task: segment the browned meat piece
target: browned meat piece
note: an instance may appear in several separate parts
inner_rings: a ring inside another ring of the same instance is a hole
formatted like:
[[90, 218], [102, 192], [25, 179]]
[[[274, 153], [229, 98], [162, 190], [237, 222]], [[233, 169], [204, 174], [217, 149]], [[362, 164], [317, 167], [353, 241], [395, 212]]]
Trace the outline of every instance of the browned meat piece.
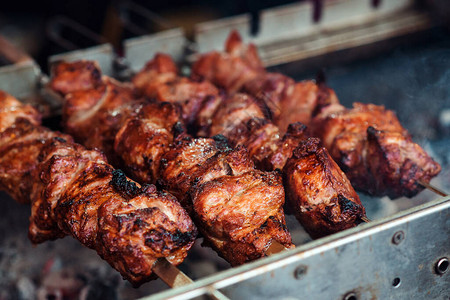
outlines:
[[208, 159], [212, 157], [220, 151], [221, 147], [227, 147], [227, 145], [216, 144], [216, 140], [204, 138], [192, 139], [194, 138], [180, 136], [171, 149], [164, 154], [161, 160], [160, 171], [160, 181], [182, 204], [188, 211], [192, 211], [191, 201], [189, 197], [189, 192], [192, 186], [197, 180], [198, 176], [202, 176], [202, 168]]
[[[168, 152], [173, 141], [173, 134], [172, 129], [184, 130], [180, 123], [181, 117], [178, 109], [171, 104], [166, 102], [147, 103], [142, 107], [137, 115], [128, 119], [116, 134], [114, 148], [116, 153], [124, 162], [127, 171], [140, 181], [154, 184], [159, 177], [159, 167], [163, 154]], [[173, 128], [176, 124], [179, 128]]]
[[234, 93], [241, 90], [246, 83], [252, 80], [260, 74], [265, 71], [257, 53], [256, 47], [251, 43], [247, 46], [243, 44], [240, 35], [234, 30], [227, 39], [225, 47], [225, 52], [221, 53], [214, 51], [201, 56], [198, 61], [196, 61], [192, 67], [193, 77], [206, 79], [223, 88], [230, 93]]
[[274, 240], [288, 247], [293, 247], [290, 236], [286, 228], [283, 211], [284, 193], [280, 175], [275, 172], [263, 172], [255, 170], [246, 150], [242, 147], [232, 150], [224, 144], [225, 140], [219, 136], [214, 139], [194, 139], [187, 137], [178, 141], [176, 147], [166, 154], [163, 159], [162, 173], [162, 183], [174, 194], [179, 196], [186, 209], [192, 213], [207, 243], [217, 250], [220, 255], [233, 265], [238, 265], [263, 256]]
[[36, 168], [38, 156], [46, 140], [59, 135], [30, 123], [27, 119], [23, 119], [19, 117], [14, 123], [0, 134], [0, 189], [5, 190], [17, 201], [21, 203], [30, 203], [29, 193], [32, 187], [33, 173]]
[[88, 61], [80, 61], [76, 62], [61, 62], [53, 66], [50, 88], [66, 97], [63, 109], [63, 123], [66, 131], [75, 137], [76, 141], [81, 143], [90, 149], [96, 148], [101, 149], [113, 163], [118, 164], [121, 160], [115, 153], [113, 148], [115, 135], [127, 118], [135, 114], [142, 104], [140, 100], [136, 99], [132, 85], [120, 83], [108, 77], [102, 77], [101, 72], [96, 62]]
[[147, 62], [143, 69], [136, 74], [132, 79], [132, 82], [136, 88], [137, 88], [142, 92], [150, 97], [154, 97], [157, 95], [158, 87], [165, 84], [166, 82], [170, 82], [176, 79], [178, 75], [178, 69], [176, 65], [170, 56], [161, 53], [157, 53], [153, 59]]
[[306, 126], [301, 123], [297, 122], [289, 125], [287, 131], [282, 138], [275, 141], [275, 150], [268, 156], [261, 160], [261, 165], [263, 169], [269, 170], [273, 170], [278, 169], [282, 170], [285, 165], [287, 161], [292, 155], [293, 151], [299, 144], [299, 143], [307, 138], [306, 130]]
[[[28, 114], [31, 108], [7, 98], [0, 99], [0, 107], [4, 108], [0, 113], [0, 118], [11, 111], [23, 109], [22, 113], [16, 113], [17, 119], [0, 134], [0, 165], [1, 169], [0, 187], [22, 202], [32, 202], [32, 214], [30, 220], [29, 237], [35, 243], [70, 235], [79, 240], [82, 244], [95, 250], [127, 279], [134, 284], [138, 285], [152, 278], [152, 267], [158, 258], [164, 257], [174, 264], [180, 264], [193, 244], [196, 234], [196, 229], [191, 220], [173, 196], [163, 192], [158, 192], [153, 185], [141, 187], [136, 183], [128, 179], [121, 171], [113, 169], [98, 151], [88, 151], [81, 146], [72, 142], [70, 137], [36, 125], [23, 116]], [[36, 111], [30, 115], [38, 115]]]
[[212, 117], [211, 124], [207, 134], [210, 136], [221, 134], [229, 138], [238, 134], [233, 132], [235, 128], [241, 124], [245, 124], [249, 120], [256, 118], [265, 118], [265, 109], [264, 105], [254, 98], [246, 94], [238, 93], [226, 98], [218, 107]]
[[225, 52], [219, 53], [214, 51], [203, 55], [193, 66], [192, 71], [194, 77], [204, 78], [223, 88], [230, 93], [242, 91], [247, 93], [263, 102], [268, 109], [272, 120], [280, 129], [282, 133], [286, 132], [288, 125], [295, 122], [300, 122], [308, 125], [315, 112], [322, 106], [338, 102], [335, 92], [323, 84], [317, 84], [313, 81], [304, 81], [296, 83], [293, 79], [281, 74], [266, 72], [258, 56], [256, 48], [253, 44], [244, 45], [238, 33], [233, 31], [226, 41]]
[[360, 201], [359, 197], [353, 189], [348, 179], [329, 155], [325, 148], [320, 145], [319, 139], [315, 138], [308, 138], [299, 145], [294, 151], [292, 157], [288, 159], [283, 171], [283, 178], [285, 183], [287, 199], [296, 213], [296, 217], [306, 230], [314, 239], [349, 228], [353, 227], [362, 222], [360, 218], [365, 216], [365, 210]]
[[252, 95], [261, 99], [265, 102], [270, 109], [272, 116], [273, 122], [280, 128], [281, 132], [285, 132], [290, 123], [299, 122], [305, 124], [309, 124], [314, 113], [322, 106], [339, 102], [333, 90], [322, 84], [318, 85], [313, 81], [303, 81], [296, 83], [290, 78], [280, 74], [274, 73], [264, 73], [257, 78], [246, 84], [244, 90]]
[[[245, 92], [264, 101], [270, 110], [273, 121], [277, 120], [283, 112], [282, 106], [286, 97], [292, 97], [293, 93], [297, 100], [305, 95], [300, 94], [298, 95], [294, 94], [295, 84], [294, 80], [286, 76], [279, 73], [268, 73], [264, 71], [250, 81], [246, 82], [242, 89]], [[300, 118], [298, 118], [300, 122], [305, 121]], [[303, 104], [300, 101], [297, 105]], [[293, 109], [298, 110], [297, 106]]]
[[278, 145], [281, 140], [280, 132], [276, 126], [268, 120], [261, 118], [254, 118], [249, 120], [244, 120], [244, 122], [235, 126], [233, 130], [230, 130], [226, 136], [233, 147], [239, 146], [243, 146], [248, 149], [249, 154], [256, 165], [259, 169], [268, 170], [275, 170], [266, 164], [271, 160], [270, 158], [278, 149]]
[[[32, 184], [31, 195], [27, 195], [32, 199], [32, 210], [30, 219], [29, 234], [30, 240], [34, 243], [41, 243], [46, 241], [64, 237], [68, 233], [61, 229], [57, 223], [54, 211], [57, 206], [63, 191], [67, 188], [67, 184], [72, 182], [73, 178], [80, 172], [86, 163], [91, 161], [103, 164], [107, 164], [106, 159], [99, 151], [88, 151], [78, 144], [73, 143], [71, 137], [55, 132], [53, 137], [47, 139], [38, 157], [34, 162], [37, 167], [30, 182]], [[33, 127], [28, 125], [30, 131], [35, 133], [35, 138], [45, 132], [52, 133], [48, 129], [41, 127]], [[84, 163], [79, 163], [81, 159]]]
[[52, 68], [52, 80], [50, 83], [50, 88], [56, 92], [64, 96], [73, 92], [94, 89], [103, 85], [101, 72], [97, 63], [93, 61], [88, 61], [82, 60], [71, 63], [63, 63], [65, 62], [56, 63]]
[[263, 256], [274, 240], [288, 247], [293, 247], [290, 236], [286, 228], [283, 209], [284, 199], [284, 191], [280, 175], [274, 172], [264, 172], [253, 170], [239, 175], [235, 175], [231, 166], [231, 175], [216, 178], [197, 185], [193, 194], [193, 206], [200, 224], [199, 228], [204, 235], [208, 236], [208, 242], [228, 261], [233, 265], [239, 265]]
[[28, 105], [24, 105], [16, 99], [10, 95], [5, 92], [0, 90], [0, 132], [2, 132], [13, 124], [17, 119], [22, 118], [27, 120], [34, 125], [40, 124], [41, 118], [40, 114], [32, 107]]
[[428, 182], [440, 172], [440, 166], [418, 145], [413, 142], [409, 134], [401, 125], [394, 112], [387, 110], [382, 106], [370, 104], [354, 103], [353, 109], [347, 109], [339, 105], [333, 105], [325, 108], [312, 122], [312, 128], [315, 134], [320, 137], [332, 156], [341, 167], [356, 188], [374, 195], [387, 195], [393, 199], [404, 195], [409, 197], [413, 196], [424, 188], [416, 182], [419, 180]]
[[194, 131], [207, 125], [210, 117], [217, 106], [221, 101], [221, 97], [217, 88], [209, 82], [204, 80], [196, 81], [178, 76], [178, 70], [172, 59], [167, 54], [157, 54], [153, 60], [149, 61], [143, 69], [135, 75], [132, 81], [135, 87], [146, 96], [157, 100], [179, 104], [182, 108], [182, 116], [184, 121], [188, 126], [192, 126]]
[[211, 128], [208, 130], [210, 135], [222, 134], [226, 137], [232, 147], [242, 145], [247, 148], [251, 157], [259, 169], [268, 170], [282, 169], [286, 161], [290, 156], [293, 150], [297, 146], [299, 141], [305, 138], [305, 126], [299, 123], [292, 124], [289, 128], [287, 133], [283, 137], [278, 127], [264, 117], [265, 106], [249, 95], [236, 93], [223, 101], [214, 114], [211, 123]]
[[63, 123], [66, 131], [70, 134], [74, 136], [77, 141], [82, 143], [90, 149], [97, 148], [102, 150], [112, 162], [116, 163], [120, 159], [115, 155], [113, 147], [115, 136], [127, 118], [135, 114], [138, 109], [142, 106], [142, 102], [134, 98], [133, 91], [128, 86], [120, 84], [114, 80], [108, 79], [103, 83], [105, 84], [95, 89], [74, 92], [66, 96], [63, 111]]
[[[40, 123], [40, 115], [35, 109], [28, 105], [21, 104], [17, 99], [0, 90], [0, 190], [9, 190], [10, 194], [19, 202], [24, 203], [29, 203], [29, 197], [28, 193], [31, 187], [31, 179], [32, 173], [36, 166], [36, 162], [39, 152], [43, 146], [41, 141], [34, 139], [33, 133], [34, 126]], [[53, 133], [49, 133], [46, 137], [51, 137]]]

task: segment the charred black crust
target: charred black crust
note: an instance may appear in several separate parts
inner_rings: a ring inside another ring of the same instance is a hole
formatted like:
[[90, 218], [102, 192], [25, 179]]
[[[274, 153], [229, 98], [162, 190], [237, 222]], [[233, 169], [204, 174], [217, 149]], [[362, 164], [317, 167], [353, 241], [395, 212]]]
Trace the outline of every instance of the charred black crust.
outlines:
[[173, 242], [175, 247], [183, 247], [191, 242], [196, 238], [197, 234], [196, 230], [191, 231], [183, 232], [178, 229], [174, 232], [168, 232], [161, 228], [153, 229], [148, 232], [145, 239], [145, 244], [149, 247], [160, 250], [164, 250], [169, 249], [169, 245], [165, 243], [169, 241]]
[[58, 137], [53, 138], [57, 141], [61, 142], [62, 143], [66, 143], [67, 142], [64, 138]]
[[228, 139], [224, 136], [221, 134], [219, 134], [212, 137], [212, 138], [216, 143], [217, 148], [220, 150], [229, 150], [231, 149], [229, 145]]
[[92, 78], [96, 81], [102, 80], [101, 79], [102, 75], [100, 70], [94, 65], [93, 64], [89, 64], [87, 68], [92, 70], [91, 76], [92, 74]]
[[307, 126], [300, 122], [296, 122], [288, 125], [287, 132], [289, 134], [300, 134], [305, 132], [307, 128]]
[[300, 143], [298, 147], [293, 151], [293, 156], [296, 158], [301, 158], [318, 152], [322, 146], [321, 147], [321, 143], [320, 139], [316, 138], [308, 138]]
[[341, 212], [344, 212], [349, 211], [354, 212], [359, 211], [361, 207], [356, 203], [347, 198], [341, 194], [339, 194], [338, 197], [338, 203], [341, 209]]
[[140, 192], [140, 188], [133, 182], [128, 180], [128, 179], [121, 169], [117, 169], [112, 172], [113, 177], [110, 182], [111, 185], [119, 192], [123, 193], [130, 199], [134, 197]]
[[196, 238], [197, 234], [196, 230], [184, 232], [181, 232], [178, 228], [175, 233], [175, 234], [172, 235], [172, 239], [174, 242], [178, 247], [182, 247], [192, 241]]
[[181, 122], [176, 122], [172, 129], [172, 130], [174, 137], [175, 138], [186, 132], [186, 130], [184, 126]]
[[377, 134], [381, 132], [377, 130], [374, 127], [370, 126], [367, 128], [367, 133], [369, 138], [374, 137], [376, 137]]

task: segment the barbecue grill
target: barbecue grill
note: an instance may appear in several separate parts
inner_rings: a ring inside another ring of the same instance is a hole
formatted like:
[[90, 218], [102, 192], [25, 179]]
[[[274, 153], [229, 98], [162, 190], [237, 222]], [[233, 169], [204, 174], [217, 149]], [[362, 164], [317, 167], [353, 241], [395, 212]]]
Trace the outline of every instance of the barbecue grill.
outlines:
[[[2, 243], [0, 254], [0, 298], [32, 299], [34, 294], [43, 299], [105, 299], [153, 299], [209, 297], [221, 299], [428, 299], [447, 299], [450, 295], [449, 263], [450, 255], [450, 197], [427, 190], [411, 199], [404, 198], [393, 200], [360, 195], [371, 222], [312, 242], [293, 216], [286, 216], [296, 249], [281, 252], [239, 267], [231, 268], [209, 248], [202, 248], [199, 241], [180, 268], [196, 281], [190, 284], [171, 289], [158, 280], [146, 284], [136, 290], [121, 281], [117, 274], [94, 253], [70, 239], [54, 241], [32, 248], [26, 237], [30, 209], [16, 203], [5, 194], [1, 194], [0, 239]], [[382, 104], [396, 111], [402, 123], [419, 143], [442, 165], [443, 171], [432, 183], [444, 192], [450, 190], [450, 84], [450, 43], [441, 23], [429, 11], [418, 9], [417, 2], [405, 0], [383, 1], [334, 0], [295, 4], [260, 11], [257, 20], [250, 14], [198, 24], [195, 28], [195, 42], [190, 42], [180, 27], [125, 40], [123, 44], [124, 57], [118, 58], [110, 44], [105, 43], [92, 47], [66, 52], [49, 57], [49, 64], [59, 60], [93, 59], [98, 61], [104, 74], [123, 79], [140, 69], [157, 51], [171, 54], [179, 64], [188, 66], [200, 53], [221, 48], [230, 30], [238, 29], [245, 41], [255, 42], [266, 66], [299, 79], [312, 78], [321, 67], [328, 83], [336, 92], [341, 102], [348, 107], [354, 101]], [[46, 88], [47, 77], [36, 62], [25, 54], [19, 54], [5, 41], [1, 42], [3, 55], [13, 63], [0, 68], [0, 89], [39, 107], [48, 118], [47, 122], [54, 127], [62, 101]], [[70, 22], [60, 18], [59, 23], [70, 26]]]

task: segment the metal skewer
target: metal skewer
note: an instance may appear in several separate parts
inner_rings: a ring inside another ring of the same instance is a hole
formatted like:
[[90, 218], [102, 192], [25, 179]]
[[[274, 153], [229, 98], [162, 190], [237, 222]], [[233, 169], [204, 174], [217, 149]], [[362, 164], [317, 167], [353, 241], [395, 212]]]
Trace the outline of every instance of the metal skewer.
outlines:
[[[440, 189], [428, 183], [424, 182], [420, 180], [417, 180], [417, 183], [428, 189], [433, 192], [443, 197], [448, 196], [448, 194]], [[367, 223], [371, 222], [371, 220], [364, 216], [360, 218], [362, 221]]]
[[[169, 262], [165, 257], [158, 259], [155, 263], [152, 268], [153, 272], [164, 282], [170, 287], [174, 288], [186, 285], [195, 282], [180, 270]], [[223, 300], [230, 299], [216, 289], [212, 289], [209, 293], [209, 298], [216, 300]]]
[[448, 194], [436, 187], [428, 183], [424, 182], [420, 180], [417, 180], [417, 183], [428, 189], [437, 194], [444, 197], [448, 195]]

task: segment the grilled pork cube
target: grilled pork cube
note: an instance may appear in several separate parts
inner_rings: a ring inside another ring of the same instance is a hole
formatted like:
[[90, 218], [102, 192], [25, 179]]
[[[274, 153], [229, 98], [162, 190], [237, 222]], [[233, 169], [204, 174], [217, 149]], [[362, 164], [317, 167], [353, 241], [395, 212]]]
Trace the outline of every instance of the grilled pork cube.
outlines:
[[184, 131], [181, 121], [181, 116], [179, 110], [172, 104], [165, 102], [147, 103], [141, 107], [136, 115], [129, 118], [125, 121], [120, 130], [116, 133], [114, 147], [115, 152], [123, 161], [125, 165], [125, 169], [135, 178], [140, 181], [150, 183], [156, 183], [159, 177], [159, 168], [162, 156], [170, 149], [173, 142], [174, 129]]
[[332, 105], [323, 109], [319, 115], [313, 119], [311, 127], [315, 135], [320, 137], [332, 156], [349, 178], [355, 188], [377, 196], [386, 195], [392, 198], [403, 196], [412, 197], [424, 188], [417, 181], [428, 182], [440, 172], [441, 168], [421, 147], [413, 142], [407, 130], [402, 127], [394, 112], [386, 109], [382, 106], [370, 104], [354, 103], [353, 109], [347, 109], [340, 105]]
[[91, 90], [103, 85], [102, 75], [98, 63], [94, 61], [82, 60], [68, 63], [64, 62], [60, 62], [53, 65], [51, 71], [52, 79], [50, 83], [50, 88], [54, 91], [64, 96], [68, 94], [76, 91]]
[[288, 202], [295, 212], [298, 220], [309, 234], [314, 238], [325, 236], [355, 226], [361, 222], [361, 218], [365, 216], [365, 210], [360, 201], [358, 196], [343, 172], [331, 158], [326, 149], [320, 145], [320, 140], [316, 138], [309, 138], [304, 141], [295, 149], [291, 158], [289, 158], [283, 170], [283, 175]]
[[256, 47], [252, 44], [244, 45], [240, 36], [237, 31], [233, 31], [227, 40], [225, 46], [225, 53], [214, 51], [203, 55], [196, 61], [192, 67], [193, 78], [199, 78], [206, 79], [218, 86], [225, 89], [229, 93], [234, 93], [240, 91], [246, 83], [257, 77], [260, 73], [265, 72], [263, 65], [258, 55]]

